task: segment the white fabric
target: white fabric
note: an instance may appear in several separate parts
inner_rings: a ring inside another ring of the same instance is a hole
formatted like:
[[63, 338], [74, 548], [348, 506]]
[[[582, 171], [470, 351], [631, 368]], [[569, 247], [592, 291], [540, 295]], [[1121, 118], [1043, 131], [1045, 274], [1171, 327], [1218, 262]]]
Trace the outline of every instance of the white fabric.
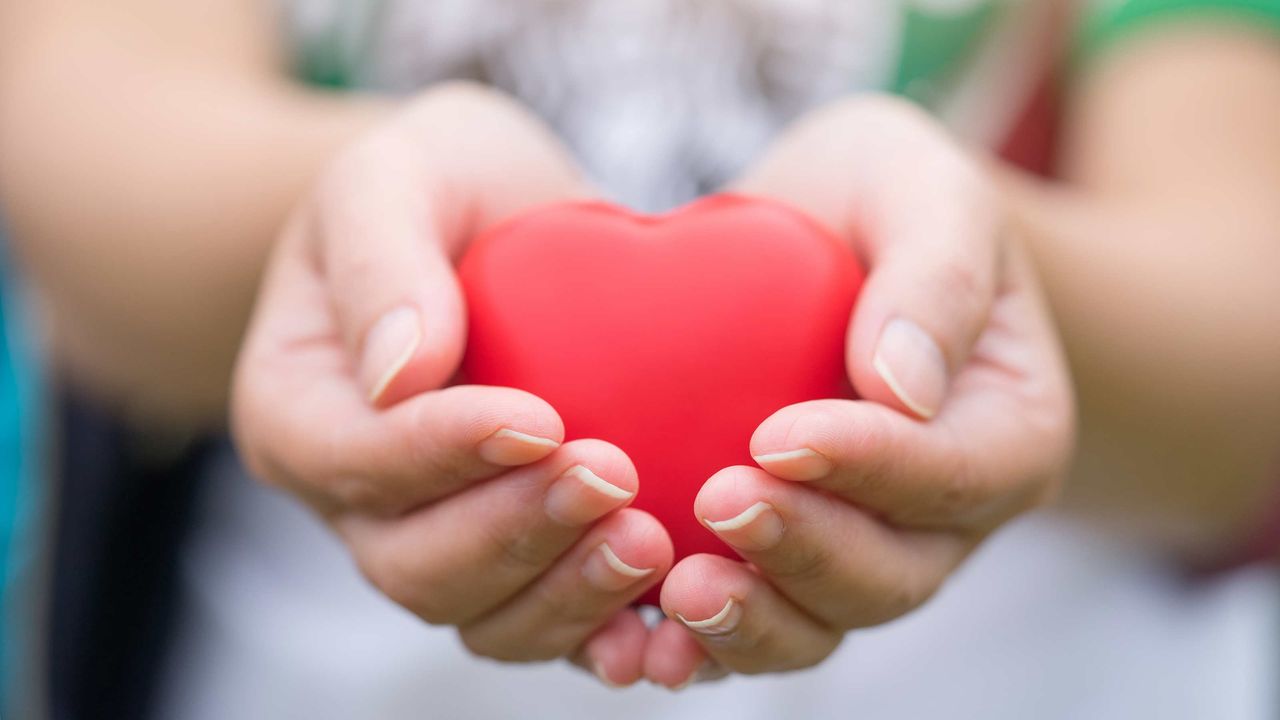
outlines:
[[[663, 210], [711, 190], [741, 170], [787, 122], [804, 110], [851, 91], [882, 88], [892, 81], [898, 58], [903, 0], [836, 2], [827, 0], [595, 0], [591, 2], [548, 0], [285, 0], [285, 22], [299, 43], [319, 38], [340, 47], [358, 86], [407, 93], [445, 79], [467, 78], [488, 82], [520, 98], [559, 132], [604, 191], [642, 210]], [[363, 27], [356, 39], [334, 28]]]
[[782, 676], [731, 679], [673, 694], [647, 685], [616, 692], [564, 663], [531, 666], [503, 665], [470, 657], [450, 629], [426, 626], [367, 587], [336, 538], [295, 501], [253, 483], [228, 459], [217, 472], [186, 563], [187, 612], [159, 717], [180, 720], [273, 719], [530, 718], [744, 720], [771, 718], [923, 718], [1023, 720], [1139, 718], [1248, 720], [1275, 717], [1275, 678], [1279, 677], [1280, 586], [1265, 570], [1241, 573], [1207, 586], [1188, 585], [1157, 561], [1050, 515], [1020, 520], [992, 539], [929, 605], [900, 621], [851, 635], [836, 655], [814, 670]]

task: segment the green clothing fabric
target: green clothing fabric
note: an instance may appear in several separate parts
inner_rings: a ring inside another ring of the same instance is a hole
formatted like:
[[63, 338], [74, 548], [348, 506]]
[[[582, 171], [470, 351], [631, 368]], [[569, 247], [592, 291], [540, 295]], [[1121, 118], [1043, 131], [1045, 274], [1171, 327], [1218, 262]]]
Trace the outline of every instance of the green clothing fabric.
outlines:
[[1280, 31], [1280, 0], [1100, 0], [1091, 6], [1081, 29], [1078, 51], [1081, 57], [1087, 58], [1105, 50], [1117, 41], [1139, 30], [1155, 25], [1173, 21], [1224, 21], [1263, 26]]

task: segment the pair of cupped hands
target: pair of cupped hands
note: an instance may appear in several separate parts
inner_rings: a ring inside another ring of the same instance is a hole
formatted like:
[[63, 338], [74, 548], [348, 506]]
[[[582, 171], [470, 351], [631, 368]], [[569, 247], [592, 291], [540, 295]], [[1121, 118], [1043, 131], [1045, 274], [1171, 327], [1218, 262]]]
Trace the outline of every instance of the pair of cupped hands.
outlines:
[[[840, 101], [800, 119], [733, 187], [737, 192], [774, 198], [805, 211], [849, 242], [869, 272], [848, 331], [847, 369], [860, 400], [823, 399], [781, 408], [759, 426], [749, 444], [758, 467], [728, 467], [706, 480], [691, 511], [745, 560], [698, 554], [674, 563], [669, 535], [654, 517], [627, 506], [643, 482], [622, 450], [598, 438], [567, 442], [556, 409], [529, 393], [508, 388], [451, 384], [465, 346], [465, 308], [453, 267], [477, 231], [526, 208], [593, 195], [556, 139], [517, 104], [487, 89], [458, 85], [429, 90], [339, 154], [294, 214], [273, 255], [237, 370], [233, 404], [234, 433], [245, 460], [256, 476], [303, 499], [340, 535], [364, 575], [385, 595], [429, 623], [453, 625], [475, 654], [508, 661], [572, 660], [613, 686], [647, 679], [672, 689], [729, 672], [764, 673], [814, 666], [832, 653], [848, 630], [886, 622], [923, 604], [982, 539], [1004, 521], [1053, 497], [1071, 449], [1073, 397], [1056, 337], [1031, 266], [986, 169], [920, 111], [896, 99], [869, 97]], [[648, 626], [632, 603], [663, 578], [661, 622]]]

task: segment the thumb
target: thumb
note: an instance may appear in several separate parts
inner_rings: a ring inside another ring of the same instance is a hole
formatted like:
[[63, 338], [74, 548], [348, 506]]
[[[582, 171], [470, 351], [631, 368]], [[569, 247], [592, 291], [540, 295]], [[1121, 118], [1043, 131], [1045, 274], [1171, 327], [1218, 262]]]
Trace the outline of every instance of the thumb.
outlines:
[[872, 264], [848, 332], [847, 368], [860, 395], [929, 419], [943, 406], [953, 377], [965, 363], [977, 339], [987, 325], [997, 286], [1000, 259], [995, 224], [979, 218], [983, 201], [970, 197], [968, 192], [954, 187], [947, 196], [907, 197], [908, 203], [923, 205], [927, 210], [890, 207], [898, 201], [885, 198], [883, 222], [867, 228]]
[[385, 407], [421, 392], [444, 385], [455, 374], [465, 347], [466, 311], [452, 261], [465, 250], [474, 232], [525, 208], [552, 201], [583, 197], [591, 192], [568, 157], [547, 132], [510, 101], [474, 91], [438, 91], [400, 123], [361, 142], [337, 159], [317, 189], [316, 219], [319, 226], [320, 264], [355, 375], [371, 403]]
[[785, 136], [739, 184], [743, 190], [781, 198], [810, 213], [852, 244], [868, 266], [868, 274], [851, 321], [846, 355], [848, 372], [859, 395], [927, 420], [941, 409], [952, 378], [965, 361], [986, 324], [996, 292], [1000, 266], [999, 217], [996, 196], [980, 168], [932, 119], [910, 104], [880, 98], [845, 102], [808, 118]]
[[410, 396], [444, 385], [457, 369], [465, 344], [465, 308], [425, 183], [402, 164], [358, 160], [340, 160], [322, 182], [315, 207], [320, 266], [353, 373], [370, 404], [388, 407]]

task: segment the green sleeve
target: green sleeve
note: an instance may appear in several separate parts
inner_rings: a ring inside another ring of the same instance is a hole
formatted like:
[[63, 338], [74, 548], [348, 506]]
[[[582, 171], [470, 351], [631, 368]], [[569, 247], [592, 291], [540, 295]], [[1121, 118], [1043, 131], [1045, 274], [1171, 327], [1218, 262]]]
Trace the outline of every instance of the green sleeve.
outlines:
[[1086, 59], [1109, 46], [1117, 39], [1154, 24], [1171, 20], [1203, 20], [1225, 21], [1264, 27], [1280, 32], [1280, 0], [1101, 0], [1087, 3], [1077, 50], [1077, 58]]

